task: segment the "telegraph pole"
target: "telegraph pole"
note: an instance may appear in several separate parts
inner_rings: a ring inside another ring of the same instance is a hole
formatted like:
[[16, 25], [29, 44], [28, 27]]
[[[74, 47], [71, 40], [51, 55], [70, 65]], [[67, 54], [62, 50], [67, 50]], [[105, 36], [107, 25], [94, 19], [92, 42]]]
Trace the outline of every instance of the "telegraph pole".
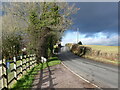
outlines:
[[79, 41], [79, 28], [77, 28], [77, 44]]

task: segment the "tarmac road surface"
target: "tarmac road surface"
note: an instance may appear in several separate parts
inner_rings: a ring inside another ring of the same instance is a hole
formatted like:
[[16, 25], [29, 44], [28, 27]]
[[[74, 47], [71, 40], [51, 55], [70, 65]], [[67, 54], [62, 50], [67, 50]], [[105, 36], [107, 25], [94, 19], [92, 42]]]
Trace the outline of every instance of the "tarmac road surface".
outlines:
[[67, 67], [68, 67], [76, 73], [89, 81], [97, 85], [102, 88], [118, 88], [118, 67], [113, 65], [101, 63], [102, 62], [95, 62], [97, 61], [82, 58], [76, 55], [75, 55], [69, 51], [68, 47], [62, 47], [61, 50], [60, 54], [59, 52], [59, 57]]

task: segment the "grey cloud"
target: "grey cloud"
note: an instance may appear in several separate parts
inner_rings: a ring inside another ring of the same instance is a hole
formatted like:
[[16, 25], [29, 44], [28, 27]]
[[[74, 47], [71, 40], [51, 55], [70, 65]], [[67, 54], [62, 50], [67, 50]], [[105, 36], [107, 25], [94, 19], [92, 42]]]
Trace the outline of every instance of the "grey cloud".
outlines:
[[90, 35], [94, 34], [92, 33], [102, 32], [117, 33], [118, 31], [118, 3], [108, 2], [100, 2], [102, 3], [98, 2], [78, 2], [80, 3], [75, 3], [77, 8], [78, 6], [80, 9], [76, 15], [73, 15], [73, 19], [74, 23], [73, 28], [77, 28], [78, 27], [80, 28], [80, 32], [83, 33]]

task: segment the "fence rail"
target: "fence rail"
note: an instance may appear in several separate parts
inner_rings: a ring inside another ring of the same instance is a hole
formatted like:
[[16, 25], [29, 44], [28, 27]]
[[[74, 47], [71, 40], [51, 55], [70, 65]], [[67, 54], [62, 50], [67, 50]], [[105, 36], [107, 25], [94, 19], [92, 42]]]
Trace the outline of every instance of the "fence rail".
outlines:
[[36, 65], [36, 58], [35, 54], [30, 54], [32, 55], [29, 55], [25, 56], [27, 55], [17, 57], [13, 57], [13, 60], [11, 61], [4, 59], [0, 60], [0, 90], [2, 89], [6, 89], [10, 87], [10, 83], [11, 84], [16, 81], [30, 69]]

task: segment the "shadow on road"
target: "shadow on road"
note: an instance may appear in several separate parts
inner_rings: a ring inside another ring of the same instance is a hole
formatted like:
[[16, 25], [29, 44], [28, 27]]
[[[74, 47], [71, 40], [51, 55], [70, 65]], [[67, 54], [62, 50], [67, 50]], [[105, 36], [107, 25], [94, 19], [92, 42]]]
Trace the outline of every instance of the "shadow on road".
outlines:
[[48, 63], [46, 63], [47, 67], [48, 68], [43, 69], [42, 70], [43, 66], [42, 64], [41, 69], [39, 75], [35, 77], [35, 82], [38, 82], [34, 84], [34, 82], [32, 86], [34, 87], [31, 89], [39, 90], [44, 89], [48, 88], [46, 89], [51, 89], [52, 87], [52, 90], [54, 90], [54, 86], [58, 84], [53, 84], [53, 81], [56, 77], [53, 78], [54, 73], [52, 72], [55, 70], [51, 70], [50, 65], [49, 67]]

